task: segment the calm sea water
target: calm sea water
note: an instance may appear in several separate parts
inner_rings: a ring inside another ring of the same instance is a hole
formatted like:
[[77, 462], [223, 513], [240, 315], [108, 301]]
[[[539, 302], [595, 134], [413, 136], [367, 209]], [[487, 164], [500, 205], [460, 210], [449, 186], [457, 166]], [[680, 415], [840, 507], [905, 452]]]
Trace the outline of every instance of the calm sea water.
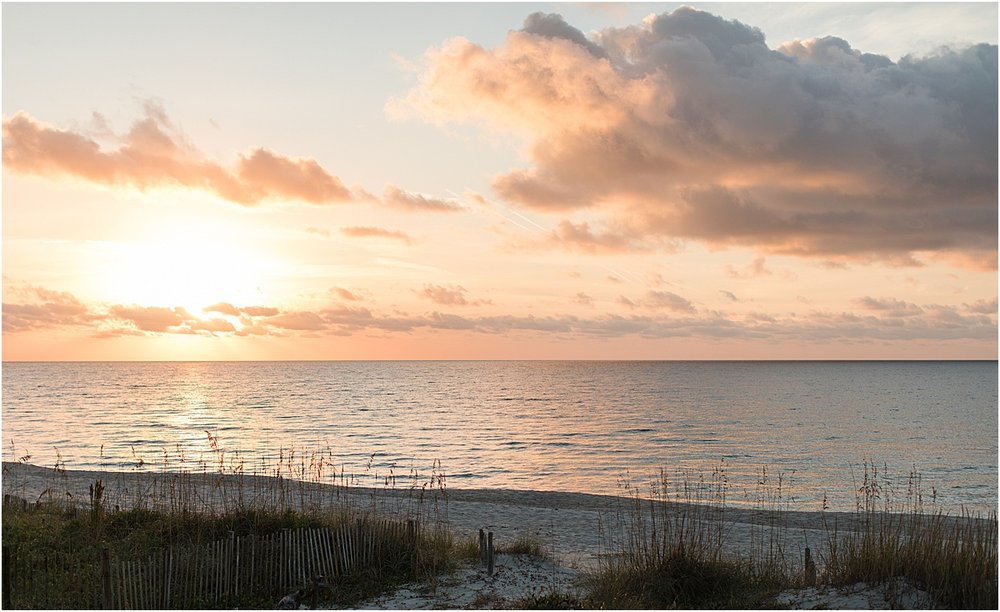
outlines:
[[852, 509], [866, 460], [885, 467], [901, 492], [911, 469], [920, 473], [926, 503], [932, 496], [945, 511], [997, 509], [998, 407], [996, 362], [213, 362], [205, 363], [3, 363], [3, 459], [31, 456], [30, 463], [51, 466], [61, 459], [69, 469], [138, 469], [158, 469], [166, 459], [171, 468], [216, 462], [222, 450], [231, 459], [238, 450], [248, 471], [262, 459], [273, 463], [283, 449], [324, 453], [365, 485], [389, 475], [428, 474], [438, 460], [451, 488], [499, 487], [615, 494], [626, 476], [638, 485], [662, 468], [671, 476], [707, 477], [721, 465], [730, 481], [730, 501], [750, 500], [759, 494], [758, 478], [765, 467], [772, 485], [781, 473], [783, 498], [802, 508], [819, 508], [825, 495], [833, 509]]

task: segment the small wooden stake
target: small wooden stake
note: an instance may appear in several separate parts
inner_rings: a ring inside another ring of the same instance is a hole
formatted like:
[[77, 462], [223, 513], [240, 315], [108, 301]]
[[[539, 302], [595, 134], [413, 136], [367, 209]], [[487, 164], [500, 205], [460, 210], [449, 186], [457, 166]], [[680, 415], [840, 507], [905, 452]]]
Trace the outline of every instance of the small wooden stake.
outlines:
[[488, 534], [487, 554], [488, 558], [488, 575], [493, 577], [494, 569], [494, 535], [491, 530]]
[[484, 529], [480, 528], [479, 533], [479, 543], [480, 559], [481, 563], [486, 564], [487, 555], [487, 551], [486, 536]]

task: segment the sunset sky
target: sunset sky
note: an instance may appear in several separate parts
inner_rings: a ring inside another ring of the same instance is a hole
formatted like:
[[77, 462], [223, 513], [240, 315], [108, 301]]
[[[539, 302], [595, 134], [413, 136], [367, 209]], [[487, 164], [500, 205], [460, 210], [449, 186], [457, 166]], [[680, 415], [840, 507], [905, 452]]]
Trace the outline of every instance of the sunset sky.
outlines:
[[995, 359], [997, 355], [997, 3], [967, 4], [417, 4], [3, 4], [3, 360], [409, 359]]

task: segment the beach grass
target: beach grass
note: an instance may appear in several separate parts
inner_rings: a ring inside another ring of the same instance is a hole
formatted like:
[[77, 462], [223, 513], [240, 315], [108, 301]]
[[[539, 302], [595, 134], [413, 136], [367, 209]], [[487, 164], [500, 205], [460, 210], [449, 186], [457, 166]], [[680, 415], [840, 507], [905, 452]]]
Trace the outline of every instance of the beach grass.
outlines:
[[[911, 472], [903, 495], [894, 489], [885, 469], [865, 460], [862, 481], [856, 484], [856, 511], [841, 523], [839, 515], [823, 516], [825, 542], [816, 555], [799, 557], [800, 551], [786, 550], [784, 533], [791, 529], [788, 519], [789, 507], [780, 474], [772, 479], [762, 467], [753, 504], [761, 520], [751, 534], [750, 546], [735, 554], [725, 553], [728, 483], [722, 466], [709, 477], [684, 475], [671, 479], [663, 471], [645, 493], [627, 484], [623, 486], [628, 503], [620, 507], [613, 523], [624, 527], [620, 535], [610, 534], [601, 568], [588, 576], [589, 594], [581, 604], [588, 608], [633, 608], [644, 609], [709, 608], [749, 609], [779, 607], [774, 596], [782, 591], [820, 585], [838, 586], [859, 583], [896, 585], [902, 583], [927, 592], [934, 606], [955, 609], [995, 609], [998, 604], [997, 515], [984, 518], [965, 513], [955, 518], [940, 511], [926, 512], [917, 472]], [[898, 608], [901, 604], [889, 588], [887, 606]]]
[[[786, 536], [795, 532], [794, 503], [784, 477], [760, 467], [755, 486], [736, 505], [724, 462], [708, 474], [663, 471], [640, 487], [622, 477], [615, 505], [597, 527], [604, 541], [598, 568], [587, 572], [583, 591], [573, 594], [549, 592], [506, 603], [525, 609], [648, 609], [775, 608], [778, 592], [816, 585], [906, 583], [929, 594], [935, 607], [990, 609], [997, 607], [997, 518], [967, 515], [950, 516], [926, 503], [915, 471], [900, 491], [885, 470], [866, 460], [858, 482], [851, 483], [857, 500], [854, 513], [820, 513], [822, 526], [808, 562]], [[141, 464], [131, 473], [102, 474], [115, 482], [93, 481], [88, 500], [70, 499], [59, 495], [64, 466], [46, 472], [52, 484], [36, 499], [5, 498], [3, 533], [4, 549], [16, 550], [21, 564], [29, 551], [43, 551], [46, 565], [44, 584], [33, 584], [16, 594], [13, 607], [77, 608], [100, 607], [100, 596], [84, 586], [98, 584], [102, 549], [121, 560], [140, 560], [168, 547], [196, 547], [234, 535], [260, 535], [301, 528], [337, 528], [384, 515], [421, 523], [419, 555], [407, 553], [412, 543], [404, 538], [385, 547], [383, 556], [370, 565], [337, 577], [336, 589], [320, 593], [322, 603], [351, 607], [406, 582], [423, 582], [433, 591], [442, 573], [480, 558], [476, 538], [455, 536], [449, 523], [449, 496], [443, 472], [437, 464], [429, 477], [371, 475], [376, 487], [362, 487], [363, 479], [330, 469], [326, 455], [282, 451], [278, 464], [249, 471], [242, 463], [224, 460], [198, 471], [143, 472]], [[498, 552], [552, 559], [552, 552], [539, 536], [524, 533], [498, 544]], [[272, 607], [286, 593], [276, 591], [198, 603], [202, 607]], [[733, 527], [751, 512], [750, 535], [735, 551], [730, 545]], [[5, 492], [18, 492], [17, 471], [4, 480]], [[482, 608], [502, 603], [482, 600]]]
[[831, 584], [881, 583], [901, 577], [931, 593], [942, 606], [958, 609], [992, 609], [998, 606], [997, 518], [995, 514], [985, 519], [964, 512], [955, 518], [940, 511], [925, 512], [918, 473], [910, 472], [906, 494], [896, 503], [877, 465], [865, 463], [862, 483], [858, 490], [856, 521], [861, 526], [844, 532], [835, 524], [828, 524], [824, 579]]
[[[392, 518], [401, 525], [412, 524], [420, 529], [380, 532], [361, 542], [378, 540], [378, 553], [371, 562], [336, 576], [336, 589], [325, 589], [317, 595], [328, 604], [351, 606], [410, 580], [433, 580], [462, 560], [466, 546], [447, 529], [447, 492], [443, 475], [437, 468], [424, 480], [413, 472], [403, 487], [382, 478], [383, 488], [359, 487], [357, 477], [323, 474], [325, 456], [283, 450], [278, 463], [254, 473], [241, 463], [220, 457], [213, 471], [206, 465], [199, 471], [171, 471], [167, 462], [162, 472], [147, 472], [145, 464], [139, 462], [131, 473], [104, 473], [90, 485], [90, 500], [72, 499], [59, 484], [66, 478], [65, 468], [58, 463], [48, 474], [44, 492], [30, 501], [19, 496], [18, 470], [4, 471], [3, 541], [5, 556], [13, 561], [5, 577], [15, 578], [16, 588], [4, 590], [13, 600], [5, 603], [18, 608], [100, 608], [101, 560], [104, 554], [131, 570], [168, 549], [197, 549], [244, 536], [260, 538], [293, 530], [325, 529], [334, 532], [348, 528], [371, 529], [382, 519]], [[208, 601], [186, 601], [188, 606], [272, 608], [288, 593], [274, 587]], [[206, 565], [201, 582], [212, 581], [214, 569]], [[379, 494], [391, 487], [396, 495]], [[309, 581], [296, 586], [309, 589]]]

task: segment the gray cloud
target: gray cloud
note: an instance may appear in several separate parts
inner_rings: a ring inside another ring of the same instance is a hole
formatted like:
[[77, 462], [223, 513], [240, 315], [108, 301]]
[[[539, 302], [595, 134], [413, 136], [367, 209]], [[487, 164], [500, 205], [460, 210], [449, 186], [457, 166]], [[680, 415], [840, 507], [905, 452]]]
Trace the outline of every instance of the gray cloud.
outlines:
[[558, 14], [548, 14], [540, 12], [531, 13], [525, 20], [523, 31], [552, 39], [563, 39], [578, 45], [596, 57], [601, 58], [608, 58], [607, 53], [598, 45], [589, 40], [581, 31], [571, 26]]
[[[832, 37], [792, 42], [771, 50], [758, 29], [683, 6], [639, 25], [605, 29], [588, 38], [557, 15], [534, 14], [496, 50], [459, 39], [429, 53], [420, 87], [398, 102], [435, 121], [473, 121], [526, 135], [531, 166], [496, 176], [492, 187], [502, 198], [542, 211], [600, 211], [612, 226], [629, 226], [631, 239], [611, 246], [626, 249], [648, 246], [650, 239], [685, 239], [826, 260], [884, 261], [913, 266], [929, 255], [962, 265], [996, 267], [997, 239], [997, 46], [984, 44], [895, 61], [855, 49], [846, 41]], [[561, 229], [565, 234], [580, 227], [569, 219]], [[564, 240], [564, 246], [580, 247], [581, 241]]]

